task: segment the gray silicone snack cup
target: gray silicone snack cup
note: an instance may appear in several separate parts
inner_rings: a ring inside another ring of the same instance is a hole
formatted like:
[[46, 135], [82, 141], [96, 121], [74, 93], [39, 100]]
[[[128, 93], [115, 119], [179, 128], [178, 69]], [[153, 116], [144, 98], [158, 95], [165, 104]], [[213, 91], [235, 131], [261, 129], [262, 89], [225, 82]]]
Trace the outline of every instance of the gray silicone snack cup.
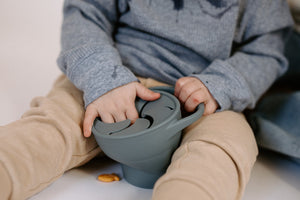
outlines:
[[161, 94], [160, 99], [152, 102], [148, 102], [141, 100], [136, 100], [136, 106], [141, 118], [137, 120], [134, 124], [130, 126], [130, 120], [110, 124], [101, 122], [99, 118], [96, 119], [92, 128], [93, 133], [99, 146], [107, 156], [121, 164], [125, 179], [130, 183], [136, 186], [144, 188], [153, 188], [154, 184], [159, 177], [164, 174], [166, 169], [169, 165], [172, 154], [178, 146], [181, 138], [181, 131], [186, 127], [200, 118], [204, 111], [204, 105], [200, 104], [194, 113], [184, 118], [181, 118], [181, 112], [179, 100], [173, 94], [175, 89], [171, 87], [156, 87], [150, 89]]

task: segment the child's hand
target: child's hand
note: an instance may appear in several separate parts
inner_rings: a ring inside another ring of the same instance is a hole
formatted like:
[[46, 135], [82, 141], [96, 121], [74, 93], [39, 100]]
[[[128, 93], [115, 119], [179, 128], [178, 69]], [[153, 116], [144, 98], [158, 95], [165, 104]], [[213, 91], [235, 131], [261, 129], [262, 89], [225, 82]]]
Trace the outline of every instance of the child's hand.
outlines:
[[158, 99], [161, 95], [152, 91], [147, 88], [141, 84], [137, 82], [132, 82], [114, 89], [105, 94], [101, 96], [97, 99], [87, 106], [86, 110], [83, 124], [84, 136], [88, 138], [91, 134], [91, 129], [94, 121], [96, 117], [100, 116], [102, 121], [108, 123], [112, 123], [121, 121], [129, 119], [133, 122], [138, 118], [138, 114], [135, 105], [135, 100], [137, 96], [144, 100], [148, 101], [152, 101]]
[[215, 112], [218, 107], [218, 103], [217, 102], [203, 83], [198, 79], [194, 77], [184, 77], [179, 79], [178, 79], [175, 86], [175, 95], [180, 101], [184, 106], [184, 107], [187, 112], [191, 112], [195, 110], [195, 109], [200, 103], [204, 103], [205, 107], [204, 115], [207, 115]]

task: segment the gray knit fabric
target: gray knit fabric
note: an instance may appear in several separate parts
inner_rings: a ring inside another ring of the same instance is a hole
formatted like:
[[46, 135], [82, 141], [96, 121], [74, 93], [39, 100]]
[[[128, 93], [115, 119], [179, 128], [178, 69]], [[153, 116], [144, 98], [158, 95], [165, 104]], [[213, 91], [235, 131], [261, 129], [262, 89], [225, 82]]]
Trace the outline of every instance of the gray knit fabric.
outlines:
[[229, 0], [107, 0], [66, 0], [64, 6], [64, 18], [62, 28], [62, 50], [57, 62], [61, 69], [76, 86], [84, 92], [84, 98], [86, 106], [100, 96], [117, 87], [133, 81], [137, 81], [136, 76], [149, 77], [174, 85], [178, 78], [186, 76], [193, 76], [198, 78], [203, 82], [220, 105], [220, 110], [229, 109], [239, 111], [253, 107], [260, 96], [267, 90], [277, 77], [284, 73], [287, 67], [287, 62], [283, 55], [284, 39], [293, 23], [285, 0], [251, 0], [245, 1]]

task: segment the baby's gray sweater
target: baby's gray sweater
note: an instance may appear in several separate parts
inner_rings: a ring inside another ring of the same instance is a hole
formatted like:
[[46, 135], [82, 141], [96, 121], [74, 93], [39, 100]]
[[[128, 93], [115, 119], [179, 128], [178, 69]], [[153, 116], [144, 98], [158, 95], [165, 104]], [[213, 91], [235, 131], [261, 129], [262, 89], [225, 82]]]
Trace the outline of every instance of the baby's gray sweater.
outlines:
[[137, 81], [136, 76], [149, 77], [170, 84], [174, 84], [178, 78], [186, 76], [197, 77], [203, 82], [220, 105], [220, 110], [230, 109], [237, 111], [253, 107], [260, 96], [267, 90], [277, 77], [284, 73], [287, 67], [287, 62], [283, 55], [284, 39], [288, 29], [293, 23], [285, 0], [179, 0], [66, 0], [64, 6], [64, 18], [62, 28], [62, 51], [58, 59], [58, 65], [71, 81], [83, 92], [86, 106], [100, 96], [117, 87], [133, 81]]

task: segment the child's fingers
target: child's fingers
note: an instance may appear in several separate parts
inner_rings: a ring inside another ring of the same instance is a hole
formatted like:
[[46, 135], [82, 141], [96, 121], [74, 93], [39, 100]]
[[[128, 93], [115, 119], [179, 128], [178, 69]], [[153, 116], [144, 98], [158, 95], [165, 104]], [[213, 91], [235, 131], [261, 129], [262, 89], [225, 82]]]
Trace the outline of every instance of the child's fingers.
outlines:
[[86, 137], [90, 137], [91, 133], [91, 129], [94, 121], [95, 119], [98, 115], [98, 114], [97, 110], [92, 107], [94, 106], [88, 106], [85, 113], [83, 124], [83, 128], [84, 136]]
[[182, 89], [185, 84], [190, 81], [189, 77], [185, 77], [178, 79], [175, 85], [175, 89], [174, 94], [177, 98], [181, 92]]
[[194, 84], [196, 83], [192, 80], [194, 79], [190, 79], [190, 80], [186, 82], [184, 86], [182, 88], [179, 94], [178, 99], [181, 101], [179, 102], [185, 103], [187, 100], [191, 95], [199, 90], [200, 90], [199, 84]]
[[208, 115], [214, 113], [218, 107], [218, 103], [212, 98], [202, 89], [200, 89], [193, 93], [187, 100], [184, 105], [185, 110], [189, 112], [191, 112], [195, 110], [197, 106], [201, 103], [205, 103], [205, 107], [203, 115]]
[[138, 113], [134, 104], [130, 106], [126, 111], [126, 117], [131, 120], [131, 123], [134, 123], [139, 116], [138, 117]]
[[205, 104], [205, 109], [203, 115], [208, 115], [214, 113], [218, 107], [218, 103], [214, 100], [211, 100], [206, 103], [208, 104]]
[[142, 99], [148, 101], [152, 101], [158, 99], [160, 96], [160, 94], [153, 91], [147, 88], [141, 84], [137, 84], [136, 87], [136, 95]]
[[115, 122], [113, 117], [111, 113], [107, 112], [100, 112], [99, 115], [101, 119], [102, 122], [109, 123], [114, 123]]
[[184, 105], [184, 109], [188, 112], [193, 112], [199, 104], [205, 102], [206, 100], [206, 96], [204, 92], [200, 89], [198, 89], [198, 90], [192, 93], [185, 102]]
[[114, 122], [118, 122], [123, 121], [127, 119], [125, 113], [125, 112], [120, 110], [119, 112], [112, 113], [113, 119], [114, 117]]

